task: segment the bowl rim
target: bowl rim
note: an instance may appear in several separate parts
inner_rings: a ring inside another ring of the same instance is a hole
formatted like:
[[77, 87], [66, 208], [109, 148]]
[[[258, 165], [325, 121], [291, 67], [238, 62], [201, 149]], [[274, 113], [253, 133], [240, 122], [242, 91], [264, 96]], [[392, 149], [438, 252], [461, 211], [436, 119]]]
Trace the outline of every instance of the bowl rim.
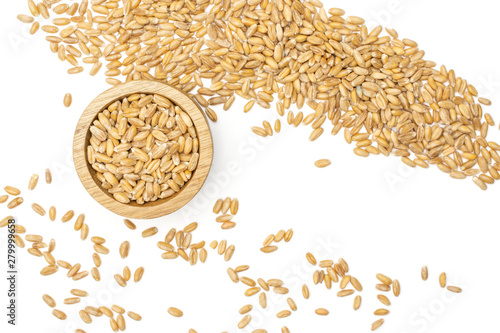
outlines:
[[[86, 190], [96, 201], [109, 210], [123, 217], [138, 219], [149, 219], [161, 217], [170, 214], [186, 205], [200, 190], [207, 178], [213, 159], [213, 142], [208, 122], [204, 113], [198, 105], [184, 92], [177, 88], [161, 82], [146, 80], [137, 80], [116, 85], [98, 95], [87, 107], [82, 114], [76, 127], [73, 142], [73, 158], [76, 170], [80, 180]], [[90, 137], [90, 128], [99, 113], [115, 101], [136, 93], [156, 94], [166, 97], [188, 114], [193, 122], [199, 142], [199, 158], [197, 167], [188, 182], [181, 190], [170, 197], [141, 205], [134, 202], [126, 204], [117, 201], [104, 189], [98, 184], [96, 173], [87, 161], [87, 148]]]

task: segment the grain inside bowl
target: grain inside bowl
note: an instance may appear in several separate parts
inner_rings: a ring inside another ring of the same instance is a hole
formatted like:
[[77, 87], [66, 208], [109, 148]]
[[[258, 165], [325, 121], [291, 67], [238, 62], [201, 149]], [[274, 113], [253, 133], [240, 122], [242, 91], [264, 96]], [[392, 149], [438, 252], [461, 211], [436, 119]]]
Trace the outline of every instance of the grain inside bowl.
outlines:
[[167, 198], [178, 192], [189, 182], [198, 163], [199, 155], [198, 151], [199, 145], [197, 133], [190, 116], [166, 97], [156, 94], [133, 94], [113, 102], [98, 114], [89, 130], [90, 136], [87, 148], [87, 160], [96, 173], [96, 177], [102, 188], [110, 193], [114, 199], [122, 203], [134, 202], [141, 204]]

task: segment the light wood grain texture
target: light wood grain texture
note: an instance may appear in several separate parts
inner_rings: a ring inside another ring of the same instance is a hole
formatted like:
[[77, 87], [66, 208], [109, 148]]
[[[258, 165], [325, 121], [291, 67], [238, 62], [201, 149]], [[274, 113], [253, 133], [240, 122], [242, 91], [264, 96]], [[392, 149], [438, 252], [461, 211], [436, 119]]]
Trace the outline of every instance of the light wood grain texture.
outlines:
[[[91, 196], [102, 205], [114, 213], [125, 217], [137, 219], [151, 219], [167, 215], [179, 209], [185, 205], [198, 193], [206, 179], [211, 166], [213, 155], [213, 145], [210, 130], [203, 112], [186, 94], [174, 87], [159, 82], [144, 80], [138, 80], [125, 83], [114, 87], [102, 93], [85, 109], [79, 121], [75, 131], [73, 146], [73, 157], [77, 173], [82, 183]], [[192, 120], [196, 129], [199, 141], [199, 162], [189, 181], [179, 192], [168, 198], [146, 203], [142, 205], [132, 202], [128, 204], [124, 204], [117, 201], [105, 190], [101, 188], [95, 172], [87, 161], [87, 148], [91, 136], [89, 130], [98, 113], [106, 108], [115, 101], [135, 93], [158, 94], [169, 99], [188, 113]]]

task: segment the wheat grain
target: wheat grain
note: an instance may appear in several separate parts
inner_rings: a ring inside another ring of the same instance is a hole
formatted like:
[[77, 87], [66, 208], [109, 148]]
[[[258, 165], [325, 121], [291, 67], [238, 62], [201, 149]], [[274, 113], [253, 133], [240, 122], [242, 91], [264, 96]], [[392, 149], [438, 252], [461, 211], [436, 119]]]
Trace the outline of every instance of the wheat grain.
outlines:
[[447, 286], [447, 289], [452, 292], [455, 293], [461, 293], [462, 291], [463, 290], [459, 287], [453, 286]]
[[70, 107], [72, 103], [72, 95], [70, 93], [66, 93], [64, 96], [63, 103], [66, 108]]
[[393, 281], [388, 277], [382, 274], [377, 274], [376, 276], [378, 280], [384, 284], [389, 285], [389, 286], [392, 285]]
[[67, 315], [63, 312], [59, 310], [55, 309], [52, 312], [52, 313], [57, 319], [64, 320], [67, 318]]
[[384, 319], [380, 319], [372, 323], [371, 330], [374, 331], [378, 329], [384, 322]]
[[384, 316], [389, 314], [389, 310], [385, 309], [378, 309], [374, 311], [374, 315], [380, 316]]
[[441, 287], [441, 288], [445, 288], [446, 286], [446, 279], [447, 281], [446, 272], [445, 274], [444, 272], [440, 274], [439, 279], [439, 283]]
[[150, 237], [154, 235], [158, 232], [158, 229], [156, 227], [152, 227], [147, 229], [142, 232], [142, 237], [145, 238]]
[[10, 186], [5, 186], [4, 188], [5, 192], [13, 196], [17, 196], [21, 194], [21, 191], [17, 188]]
[[131, 221], [127, 219], [124, 219], [124, 223], [129, 229], [133, 230], [137, 229], [136, 228], [135, 224]]
[[315, 166], [319, 168], [323, 168], [329, 166], [331, 163], [331, 161], [327, 159], [321, 159], [314, 162]]
[[33, 203], [32, 206], [33, 211], [34, 211], [41, 216], [45, 216], [46, 212], [39, 204], [35, 203]]
[[120, 245], [119, 252], [122, 259], [124, 259], [128, 256], [130, 248], [130, 244], [127, 240]]
[[3, 195], [1, 196], [0, 197], [0, 203], [4, 203], [8, 200], [9, 196], [7, 195]]
[[176, 317], [181, 317], [183, 316], [183, 312], [179, 309], [174, 307], [169, 307], [168, 309], [168, 313], [173, 316]]
[[304, 299], [309, 299], [310, 295], [309, 289], [307, 285], [305, 283], [302, 287], [302, 292]]
[[80, 297], [87, 297], [88, 295], [88, 293], [86, 291], [78, 289], [72, 289], [70, 292], [72, 295]]
[[72, 304], [76, 304], [80, 302], [80, 298], [78, 297], [74, 297], [70, 298], [66, 298], [64, 301], [64, 304], [70, 305]]
[[322, 316], [326, 316], [330, 313], [329, 312], [327, 309], [323, 308], [319, 308], [315, 310], [315, 313], [318, 315]]
[[62, 222], [65, 223], [71, 220], [74, 216], [74, 211], [72, 210], [70, 210], [66, 213], [65, 213], [61, 219]]
[[353, 304], [353, 308], [355, 311], [359, 309], [361, 305], [361, 296], [357, 295], [354, 300]]
[[423, 266], [421, 270], [421, 277], [423, 281], [426, 281], [428, 278], [428, 270], [427, 266]]
[[24, 201], [25, 200], [21, 197], [16, 197], [18, 198], [14, 198], [11, 202], [8, 203], [7, 208], [9, 209], [13, 209], [17, 207], [23, 203]]
[[51, 169], [46, 169], [45, 172], [45, 176], [46, 184], [51, 184], [52, 182], [52, 174], [50, 170]]
[[391, 304], [389, 299], [385, 296], [380, 294], [378, 296], [377, 294], [377, 299], [382, 303], [387, 306], [389, 306]]
[[400, 294], [400, 284], [398, 280], [393, 280], [393, 292], [394, 296], [398, 297]]
[[56, 302], [54, 300], [50, 295], [46, 294], [45, 293], [42, 297], [43, 300], [49, 307], [54, 308], [56, 306]]
[[51, 221], [55, 221], [56, 217], [56, 208], [53, 206], [51, 206], [49, 210], [49, 217]]

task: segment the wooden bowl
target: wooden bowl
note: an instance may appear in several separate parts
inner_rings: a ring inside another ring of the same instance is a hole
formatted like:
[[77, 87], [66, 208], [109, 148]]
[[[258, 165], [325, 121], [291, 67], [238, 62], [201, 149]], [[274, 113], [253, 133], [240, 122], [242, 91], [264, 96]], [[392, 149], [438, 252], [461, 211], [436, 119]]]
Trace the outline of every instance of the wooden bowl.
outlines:
[[[146, 80], [137, 80], [115, 86], [99, 95], [96, 99], [92, 101], [82, 114], [75, 131], [73, 146], [73, 157], [77, 173], [82, 183], [91, 196], [107, 209], [121, 216], [137, 219], [151, 219], [167, 215], [179, 209], [185, 205], [198, 193], [205, 181], [211, 166], [213, 155], [213, 146], [211, 134], [207, 121], [203, 112], [185, 93], [174, 87], [158, 82]], [[191, 117], [199, 140], [199, 159], [197, 167], [194, 171], [190, 180], [176, 193], [170, 197], [141, 205], [133, 201], [127, 204], [116, 201], [108, 191], [102, 188], [96, 176], [96, 172], [87, 161], [87, 148], [91, 136], [90, 129], [98, 114], [114, 102], [136, 93], [158, 94], [167, 98], [180, 107]]]

